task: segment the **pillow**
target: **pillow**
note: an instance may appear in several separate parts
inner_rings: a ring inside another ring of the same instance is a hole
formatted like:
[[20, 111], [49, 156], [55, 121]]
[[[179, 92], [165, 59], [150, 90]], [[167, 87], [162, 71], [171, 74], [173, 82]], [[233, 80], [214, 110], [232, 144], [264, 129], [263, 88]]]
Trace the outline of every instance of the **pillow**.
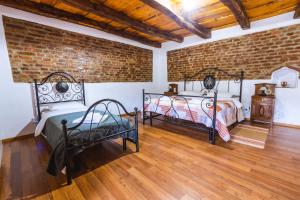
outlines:
[[228, 99], [232, 98], [233, 95], [231, 93], [227, 92], [218, 92], [218, 99]]
[[49, 105], [41, 105], [40, 107], [40, 111], [43, 112], [50, 111], [51, 109], [50, 110], [51, 106]]
[[76, 102], [67, 102], [63, 103], [60, 103], [48, 105], [50, 110], [52, 111], [55, 110], [63, 110], [77, 108], [85, 108], [85, 107], [82, 103]]
[[[220, 99], [226, 99], [224, 100], [232, 98], [233, 94], [232, 94], [228, 92], [226, 92], [218, 91], [217, 98]], [[210, 97], [214, 97], [214, 92], [215, 92], [214, 90], [210, 90], [208, 94], [207, 92], [207, 96]]]
[[178, 95], [192, 96], [201, 96], [202, 95], [201, 92], [191, 91], [183, 91], [178, 93], [180, 94]]

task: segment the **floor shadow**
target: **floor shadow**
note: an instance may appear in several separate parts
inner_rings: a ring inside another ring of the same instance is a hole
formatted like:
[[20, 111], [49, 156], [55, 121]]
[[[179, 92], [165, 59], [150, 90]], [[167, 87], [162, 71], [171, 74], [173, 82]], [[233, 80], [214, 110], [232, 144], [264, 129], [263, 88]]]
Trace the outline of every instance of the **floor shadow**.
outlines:
[[[50, 192], [66, 186], [66, 176], [61, 173], [57, 176], [51, 176], [46, 171], [48, 165], [48, 161], [51, 154], [51, 150], [44, 138], [40, 137], [37, 138], [31, 137], [26, 138], [14, 141], [4, 148], [10, 148], [11, 153], [10, 158], [10, 162], [5, 165], [3, 170], [3, 179], [6, 185], [2, 188], [7, 194], [10, 194], [3, 199], [30, 199], [43, 196]], [[129, 148], [127, 151], [123, 151], [123, 147], [119, 140], [112, 141], [106, 141], [86, 150], [78, 155], [75, 160], [79, 162], [80, 166], [79, 170], [73, 173], [73, 177], [74, 179], [117, 159], [133, 152]]]
[[108, 141], [101, 143], [98, 145], [88, 149], [80, 154], [74, 158], [75, 165], [79, 163], [79, 169], [75, 169], [74, 176], [77, 177], [82, 175], [97, 168], [117, 159], [123, 156], [125, 156], [134, 152], [129, 149], [125, 151], [123, 151], [123, 145], [115, 141]]
[[[201, 130], [197, 129], [197, 128], [190, 127], [186, 127], [182, 126], [178, 123], [177, 125], [171, 124], [170, 123], [157, 120], [153, 120], [153, 126], [160, 129], [174, 133], [178, 134], [179, 135], [187, 136], [189, 137], [200, 141], [209, 143], [208, 132], [209, 131]], [[219, 147], [225, 148], [229, 150], [233, 150], [232, 142], [231, 141], [227, 142], [224, 142], [218, 135], [218, 133], [216, 133], [216, 145]], [[235, 126], [231, 126], [227, 128], [230, 130]], [[148, 120], [145, 124], [149, 124]]]
[[[197, 129], [199, 128], [191, 127], [186, 127], [181, 125], [181, 123], [185, 123], [186, 124], [190, 122], [186, 122], [178, 120], [178, 122], [176, 122], [174, 121], [175, 124], [162, 121], [154, 120], [153, 121], [153, 126], [160, 129], [168, 131], [181, 135], [183, 135], [191, 137], [195, 139], [206, 141], [208, 142], [208, 131]], [[200, 125], [198, 126], [204, 128], [202, 127], [204, 126]], [[149, 124], [149, 122], [146, 122], [146, 124]], [[195, 125], [191, 123], [190, 123], [190, 125]]]

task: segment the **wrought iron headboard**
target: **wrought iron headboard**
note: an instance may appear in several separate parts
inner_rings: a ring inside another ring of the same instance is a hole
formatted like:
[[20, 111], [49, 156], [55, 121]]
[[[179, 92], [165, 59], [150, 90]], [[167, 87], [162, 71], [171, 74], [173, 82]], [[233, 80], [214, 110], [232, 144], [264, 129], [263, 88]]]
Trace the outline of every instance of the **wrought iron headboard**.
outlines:
[[[211, 90], [212, 89], [218, 89], [219, 84], [221, 80], [228, 80], [228, 91], [229, 89], [229, 85], [232, 80], [236, 83], [240, 83], [239, 94], [239, 101], [241, 102], [242, 95], [242, 91], [244, 76], [244, 71], [240, 71], [239, 73], [235, 74], [233, 74], [218, 68], [204, 68], [193, 75], [191, 76], [184, 76], [184, 90], [186, 90], [188, 81], [189, 82], [200, 81], [201, 87], [203, 89], [202, 82], [203, 81], [204, 88]], [[201, 79], [201, 81], [199, 77], [203, 78]]]
[[38, 119], [41, 120], [41, 105], [47, 105], [56, 103], [73, 102], [81, 102], [86, 105], [85, 95], [84, 80], [77, 81], [73, 76], [65, 72], [54, 72], [43, 78], [39, 84], [35, 78], [34, 83], [36, 101], [36, 105], [38, 114]]

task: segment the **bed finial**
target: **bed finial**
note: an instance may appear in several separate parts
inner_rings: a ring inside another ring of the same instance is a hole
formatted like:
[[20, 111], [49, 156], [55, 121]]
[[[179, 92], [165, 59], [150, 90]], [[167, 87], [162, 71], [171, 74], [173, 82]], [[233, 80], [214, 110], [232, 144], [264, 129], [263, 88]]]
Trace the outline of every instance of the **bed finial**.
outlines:
[[243, 84], [244, 76], [244, 72], [245, 71], [241, 70], [240, 79], [240, 90], [239, 101], [242, 102], [242, 98]]

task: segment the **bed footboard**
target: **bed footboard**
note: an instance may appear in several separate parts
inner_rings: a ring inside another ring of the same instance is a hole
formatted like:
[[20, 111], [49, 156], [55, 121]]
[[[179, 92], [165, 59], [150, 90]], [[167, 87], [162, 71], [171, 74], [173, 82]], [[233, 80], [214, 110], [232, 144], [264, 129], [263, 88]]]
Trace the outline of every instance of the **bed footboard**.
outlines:
[[70, 162], [74, 155], [70, 153], [75, 149], [80, 149], [79, 153], [86, 149], [96, 145], [104, 141], [121, 137], [122, 138], [123, 148], [124, 152], [127, 148], [127, 141], [134, 143], [136, 148], [136, 152], [140, 151], [139, 150], [138, 121], [138, 109], [134, 107], [134, 112], [129, 113], [121, 103], [115, 100], [111, 99], [103, 99], [93, 104], [86, 112], [79, 123], [75, 126], [71, 127], [67, 127], [67, 120], [62, 120], [61, 123], [63, 128], [65, 160], [67, 183], [70, 184], [72, 183], [72, 172]]
[[[146, 93], [143, 89], [143, 113], [142, 111], [143, 125], [148, 120], [151, 127], [153, 124], [153, 120], [157, 120], [167, 122], [176, 125], [200, 129], [208, 132], [208, 137], [211, 144], [215, 144], [216, 138], [216, 124], [217, 102], [217, 92], [215, 92], [213, 97], [201, 96], [174, 95], [170, 96], [165, 96], [164, 94], [154, 93]], [[200, 108], [205, 115], [211, 120], [211, 126], [209, 127], [204, 126], [196, 121], [193, 116], [193, 112], [190, 108], [189, 98], [199, 98], [200, 104]], [[187, 108], [188, 109], [184, 111], [190, 116], [190, 120], [183, 120], [180, 116], [179, 112], [174, 105], [174, 101], [180, 101], [184, 102], [184, 103]], [[164, 100], [162, 99], [166, 99], [170, 102], [170, 106], [162, 108], [160, 106], [160, 102]], [[152, 108], [148, 109], [148, 106], [152, 106]]]

